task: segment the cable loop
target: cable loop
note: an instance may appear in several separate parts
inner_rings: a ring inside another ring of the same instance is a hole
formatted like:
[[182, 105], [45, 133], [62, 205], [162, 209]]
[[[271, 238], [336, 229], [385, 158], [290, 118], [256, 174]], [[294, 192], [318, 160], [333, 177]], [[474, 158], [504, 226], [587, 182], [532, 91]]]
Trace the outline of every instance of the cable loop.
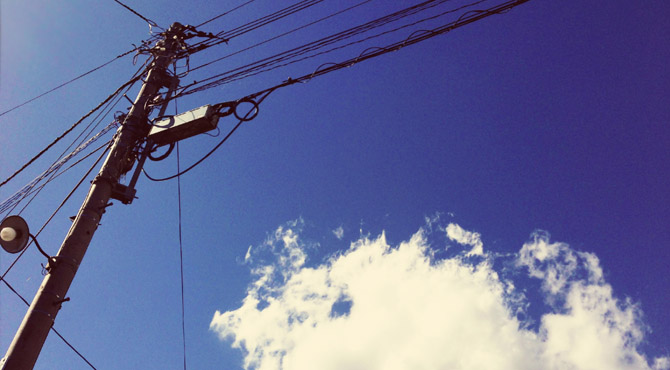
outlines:
[[152, 161], [159, 161], [163, 160], [169, 156], [173, 150], [175, 146], [175, 143], [171, 143], [165, 153], [157, 157], [152, 156], [152, 154], [159, 148], [157, 147], [152, 148], [148, 155], [148, 159]]
[[[252, 99], [248, 98], [244, 98], [238, 101], [237, 101], [233, 109], [233, 113], [236, 118], [241, 121], [245, 122], [253, 120], [257, 116], [259, 112], [259, 104]], [[249, 103], [253, 105], [252, 109], [250, 109], [244, 116], [238, 115], [238, 108], [241, 103]]]

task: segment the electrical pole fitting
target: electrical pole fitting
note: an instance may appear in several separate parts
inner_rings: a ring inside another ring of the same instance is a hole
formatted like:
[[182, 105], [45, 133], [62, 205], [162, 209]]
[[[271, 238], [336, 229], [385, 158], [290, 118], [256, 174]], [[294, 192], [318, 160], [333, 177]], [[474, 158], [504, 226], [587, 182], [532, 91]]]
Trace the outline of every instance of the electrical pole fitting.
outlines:
[[[157, 42], [151, 50], [154, 59], [148, 69], [145, 80], [137, 97], [117, 132], [109, 153], [99, 172], [91, 184], [89, 192], [80, 209], [57, 254], [49, 260], [48, 271], [4, 357], [0, 362], [0, 370], [21, 370], [33, 368], [63, 302], [69, 301], [66, 295], [104, 212], [113, 198], [129, 205], [135, 197], [135, 185], [140, 171], [152, 145], [150, 141], [145, 144], [142, 153], [140, 149], [147, 140], [147, 136], [152, 127], [148, 119], [154, 99], [159, 96], [161, 88], [171, 88], [166, 97], [162, 100], [161, 115], [167, 107], [168, 97], [178, 84], [177, 78], [166, 71], [170, 65], [186, 47], [183, 41], [186, 37], [185, 32], [188, 28], [179, 23], [174, 23], [163, 34], [164, 38]], [[131, 170], [133, 166], [137, 167], [129, 185], [120, 184], [120, 180], [123, 175]]]

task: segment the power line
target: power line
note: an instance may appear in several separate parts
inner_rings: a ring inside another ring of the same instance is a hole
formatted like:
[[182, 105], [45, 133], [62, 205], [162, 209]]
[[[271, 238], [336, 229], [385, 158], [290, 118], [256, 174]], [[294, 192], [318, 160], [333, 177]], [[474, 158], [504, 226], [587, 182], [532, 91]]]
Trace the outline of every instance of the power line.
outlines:
[[[108, 146], [112, 141], [111, 139], [100, 146], [94, 149], [89, 153], [84, 156], [75, 162], [65, 169], [57, 173], [54, 173], [50, 179], [49, 179], [37, 189], [33, 190], [26, 195], [26, 197], [31, 195], [35, 193], [39, 193], [45, 186], [54, 180], [82, 162], [100, 150]], [[36, 198], [34, 197], [20, 210], [19, 214], [23, 212], [28, 205]]]
[[[238, 80], [247, 75], [260, 73], [257, 71], [269, 70], [268, 67], [286, 61], [293, 59], [310, 52], [316, 51], [324, 47], [356, 36], [391, 23], [419, 13], [451, 0], [428, 0], [359, 25], [285, 51], [227, 71], [204, 79], [186, 86], [182, 88], [182, 93], [176, 95], [184, 95], [222, 85], [231, 81]], [[201, 86], [186, 93], [183, 91], [200, 84]], [[486, 0], [481, 0], [463, 7], [471, 6]], [[215, 80], [213, 81], [203, 85], [206, 81]], [[284, 66], [293, 63], [287, 63], [279, 66]], [[303, 60], [308, 58], [303, 58], [294, 62]], [[316, 55], [325, 54], [321, 53]]]
[[[53, 327], [51, 327], [51, 330], [71, 349], [84, 361], [93, 369], [97, 369], [91, 364], [91, 362], [85, 358], [82, 354]], [[29, 302], [8, 283], [4, 278], [0, 278], [5, 285], [16, 295], [28, 306], [30, 306]]]
[[153, 21], [145, 17], [133, 9], [118, 0], [112, 0], [114, 1], [128, 10], [134, 14], [142, 19], [149, 24], [150, 28], [155, 27], [159, 28], [160, 29], [164, 29], [159, 26]]
[[[252, 98], [273, 90], [300, 82], [306, 82], [315, 77], [341, 69], [349, 67], [362, 61], [376, 57], [448, 32], [452, 30], [471, 23], [491, 15], [505, 12], [518, 5], [525, 3], [530, 0], [511, 0], [485, 10], [474, 10], [465, 13], [455, 21], [446, 24], [431, 30], [423, 30], [414, 32], [406, 39], [381, 47], [375, 47], [364, 50], [359, 56], [337, 63], [329, 63], [323, 64], [312, 73], [296, 78], [290, 78], [282, 83], [248, 96], [244, 99]], [[226, 76], [201, 86], [195, 87], [194, 86], [202, 84], [202, 81], [183, 87], [181, 92], [175, 95], [175, 98], [201, 91], [257, 74], [262, 72], [281, 67], [354, 44], [362, 42], [361, 40], [323, 52], [284, 64], [276, 65], [277, 61], [291, 59], [284, 54], [307, 48], [312, 48], [319, 43], [341, 34], [339, 33], [328, 37], [250, 64], [212, 77]], [[459, 7], [458, 10], [482, 2], [486, 0], [480, 0], [473, 3]], [[381, 33], [383, 34], [407, 27], [402, 26], [392, 30]], [[367, 39], [377, 37], [381, 34], [365, 38]], [[455, 11], [451, 10], [443, 13], [444, 14]], [[299, 52], [295, 55], [305, 54], [303, 52]], [[327, 68], [320, 69], [327, 64]], [[189, 87], [195, 88], [188, 90]], [[349, 30], [344, 32], [348, 34]], [[238, 72], [233, 74], [229, 72]], [[259, 62], [267, 62], [262, 64]]]
[[[455, 9], [451, 9], [441, 13], [407, 24], [376, 34], [338, 46], [313, 54], [305, 56], [301, 58], [290, 60], [282, 64], [269, 65], [255, 70], [251, 70], [234, 75], [228, 78], [213, 82], [211, 87], [233, 82], [293, 64], [320, 56], [377, 38], [427, 21], [433, 20], [440, 17], [478, 4], [488, 0], [479, 0], [473, 3], [467, 4]], [[377, 47], [372, 47], [363, 51], [358, 58], [354, 60], [353, 64], [359, 61], [360, 56], [365, 55], [369, 50], [384, 49]], [[193, 91], [200, 91], [199, 87]], [[209, 84], [204, 88], [210, 88]], [[336, 63], [326, 63], [329, 64], [338, 64]]]
[[147, 178], [152, 181], [159, 182], [170, 180], [179, 177], [184, 174], [188, 172], [197, 166], [201, 163], [217, 150], [220, 146], [224, 144], [233, 133], [240, 127], [244, 120], [240, 120], [229, 132], [213, 149], [200, 159], [190, 166], [183, 171], [177, 173], [177, 174], [163, 178], [155, 178], [151, 176], [143, 169], [141, 170]]
[[[261, 97], [255, 104], [255, 109], [271, 93], [277, 89], [297, 83], [304, 83], [318, 76], [351, 66], [364, 60], [370, 59], [431, 38], [488, 16], [504, 12], [530, 0], [515, 0], [484, 10], [479, 10], [467, 12], [453, 22], [429, 31], [424, 31], [419, 35], [416, 31], [406, 39], [386, 46], [368, 49], [357, 57], [338, 63], [330, 63], [329, 67], [323, 69], [319, 68], [314, 72], [295, 79], [290, 79], [271, 88], [247, 96], [237, 101], [253, 101], [254, 98]], [[203, 157], [185, 170], [164, 178], [154, 178], [143, 170], [146, 177], [153, 181], [165, 181], [181, 176], [197, 166], [217, 150], [237, 130], [244, 120], [242, 118], [218, 144]], [[410, 14], [415, 14], [421, 6], [426, 6], [436, 0], [430, 0], [425, 2], [367, 23], [353, 29], [370, 28], [374, 24], [387, 23], [393, 19], [403, 18]], [[439, 16], [481, 3], [487, 0], [481, 0], [441, 13]], [[201, 87], [193, 90], [176, 94], [172, 99], [198, 91], [205, 90]], [[384, 33], [392, 32], [407, 27], [406, 25]], [[324, 40], [337, 39], [333, 34]], [[325, 39], [322, 39], [307, 45], [317, 44]], [[339, 33], [348, 34], [352, 29]], [[441, 2], [450, 0], [442, 0]]]
[[[182, 333], [183, 355], [183, 369], [186, 370], [187, 366], [186, 345], [185, 320], [184, 284], [183, 252], [182, 223], [182, 208], [181, 185], [181, 179], [179, 175], [177, 178], [178, 206], [178, 226], [179, 248], [180, 270], [181, 300], [181, 317]], [[176, 142], [177, 173], [180, 173], [180, 153], [179, 142]], [[175, 115], [179, 114], [178, 113], [177, 101], [175, 99]], [[175, 65], [175, 75], [176, 73], [176, 63]]]
[[246, 2], [216, 16], [194, 27], [198, 28], [219, 18], [229, 14], [251, 3], [255, 1], [256, 0], [250, 0]]
[[84, 143], [79, 146], [69, 154], [53, 164], [45, 171], [0, 204], [0, 213], [1, 213], [8, 209], [13, 204], [19, 202], [23, 199], [21, 196], [26, 194], [32, 190], [38, 183], [53, 173], [57, 171], [71, 159], [84, 150], [113, 128], [116, 122], [112, 122], [97, 134]]
[[243, 49], [216, 59], [201, 65], [190, 70], [192, 72], [194, 71], [210, 65], [246, 51], [250, 50], [259, 46], [275, 40], [298, 31], [323, 21], [344, 13], [362, 5], [368, 3], [373, 0], [365, 0], [361, 2], [343, 10], [333, 13], [327, 16], [288, 31], [281, 34], [265, 40]]
[[4, 115], [36, 100], [71, 83], [76, 81], [96, 71], [129, 54], [139, 49], [139, 47], [134, 48], [117, 56], [109, 61], [82, 74], [49, 90], [26, 101], [5, 111], [0, 113], [0, 117]]
[[[67, 156], [69, 158], [64, 157], [65, 153], [72, 147], [79, 138], [83, 136], [84, 132], [80, 133], [73, 141], [42, 175], [39, 176], [0, 204], [0, 212], [4, 212], [8, 206], [11, 207], [4, 216], [10, 215], [23, 200], [32, 195], [31, 199], [15, 214], [20, 215], [37, 197], [46, 186], [58, 177], [68, 171], [75, 166], [107, 145], [110, 141], [95, 149], [62, 171], [58, 172], [58, 169], [84, 149], [114, 127], [118, 120], [111, 123], [84, 143], [85, 138], [90, 136], [97, 126], [101, 123], [103, 118], [116, 106], [123, 95], [119, 94], [115, 103], [108, 103], [107, 112], [100, 111], [94, 120], [89, 124], [85, 130], [89, 128], [95, 121], [99, 119], [98, 124], [94, 125], [90, 132], [82, 139], [76, 149]], [[35, 189], [32, 189], [43, 179], [48, 175], [51, 171], [50, 177]], [[142, 67], [136, 72], [140, 73]], [[130, 85], [126, 90], [130, 90]]]
[[[51, 221], [60, 210], [89, 175], [92, 171], [102, 159], [113, 141], [109, 141], [106, 145], [106, 148], [101, 154], [98, 158], [79, 181], [73, 188], [56, 209], [47, 220], [41, 227], [34, 236], [37, 237]], [[11, 270], [27, 250], [26, 247], [15, 259], [9, 267], [5, 271], [0, 278], [0, 279], [4, 279]]]
[[[49, 167], [46, 171], [1, 203], [0, 204], [0, 213], [6, 210], [9, 203], [15, 204], [8, 210], [7, 214], [9, 214], [26, 198], [34, 193], [34, 195], [22, 209], [18, 212], [19, 216], [31, 202], [37, 197], [44, 187], [54, 179], [74, 166], [72, 166], [59, 173], [56, 172], [59, 168], [93, 142], [110, 130], [116, 122], [113, 122], [88, 140], [86, 146], [84, 142], [93, 132], [102, 121], [119, 102], [124, 95], [120, 92], [116, 98], [116, 102], [111, 101], [107, 103], [107, 107], [100, 110], [97, 115], [79, 135], [72, 142]], [[68, 151], [83, 135], [83, 137], [76, 149], [65, 157], [64, 156]], [[51, 177], [43, 184], [39, 186], [36, 190], [30, 190], [38, 185], [38, 183], [48, 176], [51, 172]], [[140, 75], [148, 60], [136, 71], [135, 76]], [[83, 133], [93, 126], [87, 135]], [[126, 89], [126, 92], [133, 86], [129, 85]], [[90, 153], [83, 158], [86, 158], [93, 153]], [[99, 148], [93, 151], [95, 152], [101, 148]], [[75, 165], [81, 161], [75, 162]], [[97, 120], [97, 124], [93, 125]]]
[[143, 169], [141, 170], [147, 178], [152, 181], [159, 182], [170, 180], [178, 177], [188, 172], [199, 165], [223, 145], [242, 124], [243, 123], [251, 120], [257, 116], [258, 112], [259, 106], [275, 89], [268, 89], [261, 93], [255, 94], [254, 97], [261, 97], [256, 101], [245, 98], [239, 100], [236, 102], [249, 102], [253, 104], [253, 106], [244, 116], [240, 116], [235, 113], [235, 117], [239, 119], [239, 121], [218, 144], [200, 159], [184, 170], [174, 175], [162, 178], [155, 178], [151, 176]]
[[10, 176], [1, 183], [0, 182], [0, 187], [6, 184], [30, 165], [45, 153], [52, 147], [73, 130], [83, 121], [105, 104], [120, 92], [124, 88], [128, 86], [133, 84], [140, 79], [141, 76], [136, 76], [121, 86], [113, 93], [104, 100], [94, 108], [82, 117], [69, 128], [59, 136], [55, 139], [36, 155]]
[[[185, 316], [184, 291], [184, 280], [183, 257], [182, 225], [182, 213], [181, 190], [181, 181], [180, 176], [177, 176], [178, 204], [178, 222], [180, 265], [181, 298], [181, 315], [183, 352], [183, 368], [186, 370], [187, 365], [186, 352]], [[180, 159], [179, 142], [176, 143], [177, 167], [177, 172], [180, 173]]]
[[193, 45], [188, 49], [190, 54], [218, 45], [222, 43], [226, 43], [233, 38], [240, 36], [246, 33], [257, 29], [308, 8], [325, 0], [303, 0], [299, 2], [275, 12], [262, 17], [235, 28], [229, 31], [222, 31], [218, 33], [211, 39]]

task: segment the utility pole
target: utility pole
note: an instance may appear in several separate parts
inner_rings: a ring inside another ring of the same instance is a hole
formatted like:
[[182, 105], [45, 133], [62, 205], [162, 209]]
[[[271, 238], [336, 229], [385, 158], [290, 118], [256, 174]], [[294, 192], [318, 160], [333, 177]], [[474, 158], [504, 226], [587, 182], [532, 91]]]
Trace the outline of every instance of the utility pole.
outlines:
[[[157, 95], [161, 88], [171, 86], [177, 78], [167, 74], [167, 69], [175, 58], [178, 50], [182, 47], [185, 27], [175, 22], [164, 34], [164, 38], [151, 49], [154, 59], [150, 66], [144, 83], [136, 99], [115, 136], [115, 140], [105, 161], [98, 174], [92, 182], [89, 192], [78, 213], [56, 256], [49, 259], [48, 271], [25, 316], [5, 356], [0, 362], [0, 369], [5, 370], [20, 370], [33, 368], [63, 302], [67, 301], [66, 295], [102, 216], [111, 199], [116, 199], [126, 204], [131, 203], [135, 193], [133, 188], [136, 176], [131, 181], [129, 187], [119, 183], [121, 176], [132, 168], [138, 156], [137, 148], [146, 138], [151, 127], [148, 121], [149, 110], [148, 105]], [[143, 160], [139, 160], [135, 175], [143, 163]]]

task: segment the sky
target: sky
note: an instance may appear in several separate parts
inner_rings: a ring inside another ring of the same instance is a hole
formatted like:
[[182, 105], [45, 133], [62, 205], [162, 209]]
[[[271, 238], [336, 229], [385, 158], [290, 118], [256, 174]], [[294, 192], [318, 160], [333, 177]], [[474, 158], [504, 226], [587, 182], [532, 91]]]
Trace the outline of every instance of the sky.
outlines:
[[[98, 369], [181, 369], [204, 369], [655, 369], [670, 369], [669, 273], [670, 169], [670, 88], [667, 2], [661, 0], [566, 2], [531, 0], [510, 11], [301, 83], [277, 89], [259, 104], [258, 116], [242, 125], [214, 154], [180, 178], [185, 344], [182, 339], [178, 180], [154, 182], [141, 175], [132, 205], [115, 202], [106, 212], [53, 326]], [[160, 32], [115, 1], [0, 1], [0, 114], [120, 55]], [[178, 64], [184, 86], [417, 4], [418, 1], [325, 1], [191, 56]], [[4, 180], [130, 78], [147, 58], [129, 55], [30, 103], [0, 116], [0, 180]], [[484, 10], [502, 1], [488, 0], [467, 8], [344, 48], [176, 99], [168, 106], [168, 114], [238, 99], [339, 62], [450, 22], [472, 9]], [[126, 1], [127, 5], [164, 28], [175, 21], [195, 26], [245, 3], [241, 1]], [[10, 213], [23, 216], [35, 234], [96, 160], [94, 154], [46, 185], [30, 204], [26, 199]], [[67, 145], [93, 136], [113, 121], [113, 111], [126, 112], [131, 103], [125, 98], [88, 128], [90, 118], [0, 190], [2, 202], [74, 148]], [[37, 238], [47, 253], [55, 255], [88, 189], [91, 173]], [[4, 278], [29, 302], [41, 283], [44, 258], [32, 245]], [[213, 34], [248, 24], [293, 3], [256, 0], [198, 28]], [[219, 130], [180, 141], [179, 164], [182, 171], [215, 147], [238, 121], [229, 116], [219, 119]], [[28, 307], [4, 284], [0, 288], [0, 352], [5, 353]], [[88, 365], [52, 333], [43, 347], [35, 369], [88, 369]], [[351, 39], [356, 40], [463, 6], [470, 2], [451, 0]], [[177, 174], [177, 149], [163, 161], [146, 163], [145, 172], [156, 178]], [[231, 54], [351, 7], [347, 11], [238, 54]], [[67, 166], [112, 138], [113, 129], [70, 161]], [[0, 273], [5, 273], [17, 256], [0, 253]], [[126, 93], [132, 101], [140, 88], [138, 84]], [[223, 60], [196, 70], [201, 65], [225, 56]]]

